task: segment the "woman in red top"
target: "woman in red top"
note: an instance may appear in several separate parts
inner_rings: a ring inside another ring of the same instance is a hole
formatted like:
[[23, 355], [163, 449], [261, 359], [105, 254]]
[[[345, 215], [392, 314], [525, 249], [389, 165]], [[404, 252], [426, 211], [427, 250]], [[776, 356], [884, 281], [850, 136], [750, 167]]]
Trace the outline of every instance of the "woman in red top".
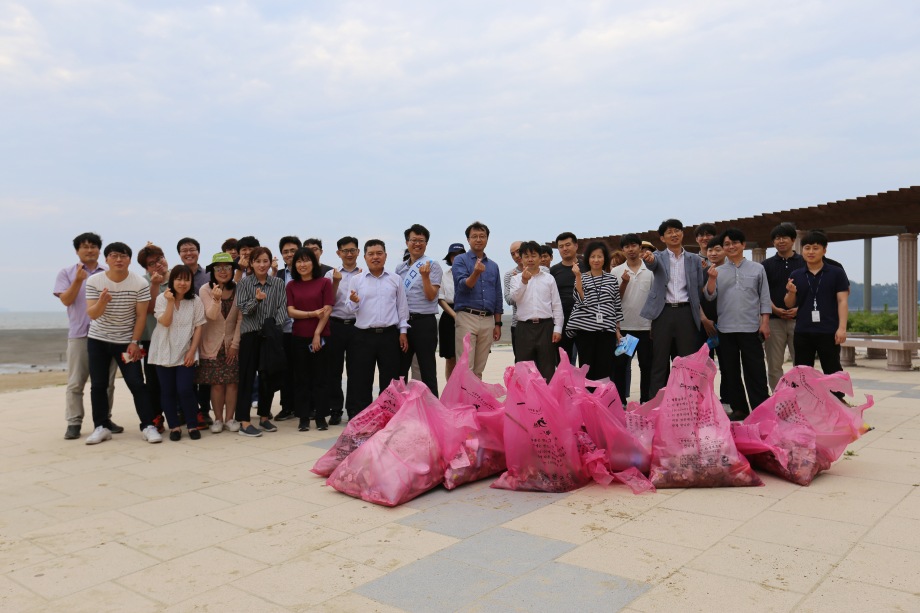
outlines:
[[292, 342], [295, 390], [295, 412], [299, 419], [299, 431], [308, 431], [310, 419], [314, 417], [318, 430], [328, 430], [326, 419], [329, 410], [327, 356], [323, 348], [325, 343], [324, 338], [330, 336], [328, 321], [335, 299], [331, 280], [323, 276], [317, 257], [311, 249], [301, 247], [293, 258], [293, 280], [286, 285], [288, 315], [293, 319]]

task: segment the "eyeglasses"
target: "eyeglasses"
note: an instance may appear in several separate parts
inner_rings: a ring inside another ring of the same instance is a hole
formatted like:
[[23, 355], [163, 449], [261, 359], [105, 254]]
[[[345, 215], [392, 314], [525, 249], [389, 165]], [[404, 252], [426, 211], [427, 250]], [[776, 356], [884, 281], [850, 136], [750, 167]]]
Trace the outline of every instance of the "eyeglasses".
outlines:
[[125, 260], [130, 260], [131, 256], [126, 254], [118, 253], [111, 253], [106, 257], [116, 261]]
[[296, 253], [298, 249], [286, 249], [281, 252], [284, 255], [292, 255]]
[[665, 231], [664, 236], [672, 236], [676, 235], [683, 234], [683, 230], [671, 228]]
[[351, 248], [347, 249], [341, 249], [340, 252], [346, 255], [353, 255], [358, 253], [360, 249], [354, 248]]
[[198, 249], [192, 248], [184, 248], [179, 250], [179, 253], [185, 255], [183, 254], [187, 254], [198, 253]]
[[213, 269], [217, 272], [229, 272], [233, 269], [231, 265], [217, 265], [219, 266], [214, 266]]
[[424, 244], [428, 241], [427, 240], [422, 238], [421, 239], [417, 238], [415, 239], [411, 239], [406, 242], [408, 243], [417, 245]]

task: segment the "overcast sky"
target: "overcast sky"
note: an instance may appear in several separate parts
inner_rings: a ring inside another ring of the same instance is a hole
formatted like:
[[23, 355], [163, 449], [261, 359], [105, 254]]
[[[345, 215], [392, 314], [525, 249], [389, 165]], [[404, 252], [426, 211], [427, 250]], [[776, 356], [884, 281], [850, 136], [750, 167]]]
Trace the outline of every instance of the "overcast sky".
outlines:
[[[920, 3], [907, 1], [781, 0], [765, 3], [684, 0], [672, 2], [307, 2], [303, 1], [231, 2], [0, 2], [0, 216], [4, 230], [0, 309], [62, 310], [50, 293], [57, 270], [75, 261], [70, 239], [88, 229], [139, 248], [149, 239], [165, 247], [171, 264], [179, 262], [173, 245], [184, 234], [199, 238], [205, 259], [228, 237], [254, 234], [273, 250], [284, 233], [321, 237], [327, 245], [324, 261], [334, 262], [334, 240], [345, 234], [388, 241], [391, 271], [404, 246], [401, 231], [416, 221], [432, 230], [429, 255], [441, 257], [472, 220], [481, 219], [493, 230], [489, 248], [503, 270], [511, 264], [507, 245], [514, 239], [552, 240], [563, 229], [587, 237], [651, 228], [672, 215], [689, 224], [812, 205], [920, 184], [920, 36]], [[894, 239], [876, 240], [875, 282], [896, 282]], [[841, 260], [854, 280], [862, 281], [862, 243], [832, 243], [830, 255]]]

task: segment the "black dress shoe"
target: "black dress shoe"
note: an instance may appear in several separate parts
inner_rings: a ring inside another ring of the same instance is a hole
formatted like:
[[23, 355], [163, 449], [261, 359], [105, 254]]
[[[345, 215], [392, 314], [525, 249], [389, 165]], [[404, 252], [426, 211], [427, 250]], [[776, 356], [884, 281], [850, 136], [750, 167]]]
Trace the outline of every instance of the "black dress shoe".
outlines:
[[299, 432], [304, 432], [309, 431], [309, 421], [300, 421], [298, 428]]
[[196, 428], [194, 428], [189, 430], [189, 437], [193, 440], [200, 440], [201, 438], [201, 432]]
[[81, 431], [81, 426], [77, 425], [71, 425], [67, 427], [64, 437], [66, 440], [70, 440], [79, 439]]
[[289, 420], [295, 417], [294, 412], [286, 409], [282, 409], [275, 417], [275, 421], [284, 421]]
[[124, 432], [124, 427], [120, 426], [109, 420], [105, 427], [110, 430], [113, 434], [119, 434]]
[[171, 430], [169, 434], [169, 439], [172, 441], [177, 441], [181, 440], [181, 430]]
[[328, 424], [336, 426], [341, 424], [342, 418], [341, 414], [336, 414], [338, 415], [332, 415], [329, 420]]
[[317, 419], [316, 417], [317, 430], [321, 431], [325, 431], [328, 430], [328, 426], [324, 417], [319, 417]]

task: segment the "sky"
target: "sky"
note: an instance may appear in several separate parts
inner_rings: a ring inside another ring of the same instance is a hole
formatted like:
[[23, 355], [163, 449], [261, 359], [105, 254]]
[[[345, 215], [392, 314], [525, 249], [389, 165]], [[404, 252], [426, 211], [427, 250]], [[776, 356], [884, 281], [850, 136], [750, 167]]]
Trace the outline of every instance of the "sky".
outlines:
[[[5, 236], [0, 274], [0, 309], [19, 311], [63, 310], [51, 292], [57, 270], [76, 262], [71, 238], [87, 230], [140, 249], [148, 240], [163, 246], [171, 264], [179, 263], [174, 244], [186, 234], [198, 238], [206, 262], [225, 238], [253, 234], [272, 249], [284, 234], [323, 238], [326, 263], [335, 263], [334, 242], [343, 235], [386, 240], [392, 270], [404, 246], [402, 231], [417, 222], [432, 232], [428, 255], [441, 258], [470, 222], [480, 219], [492, 229], [488, 251], [503, 270], [512, 265], [507, 248], [513, 240], [551, 241], [562, 230], [586, 237], [649, 229], [671, 216], [690, 224], [808, 206], [920, 184], [920, 36], [920, 3], [907, 1], [785, 0], [763, 3], [704, 0], [559, 3], [539, 0], [496, 2], [181, 2], [0, 0], [0, 218]], [[896, 240], [875, 240], [873, 281], [896, 283]], [[829, 251], [857, 282], [863, 279], [862, 243], [832, 243]]]

